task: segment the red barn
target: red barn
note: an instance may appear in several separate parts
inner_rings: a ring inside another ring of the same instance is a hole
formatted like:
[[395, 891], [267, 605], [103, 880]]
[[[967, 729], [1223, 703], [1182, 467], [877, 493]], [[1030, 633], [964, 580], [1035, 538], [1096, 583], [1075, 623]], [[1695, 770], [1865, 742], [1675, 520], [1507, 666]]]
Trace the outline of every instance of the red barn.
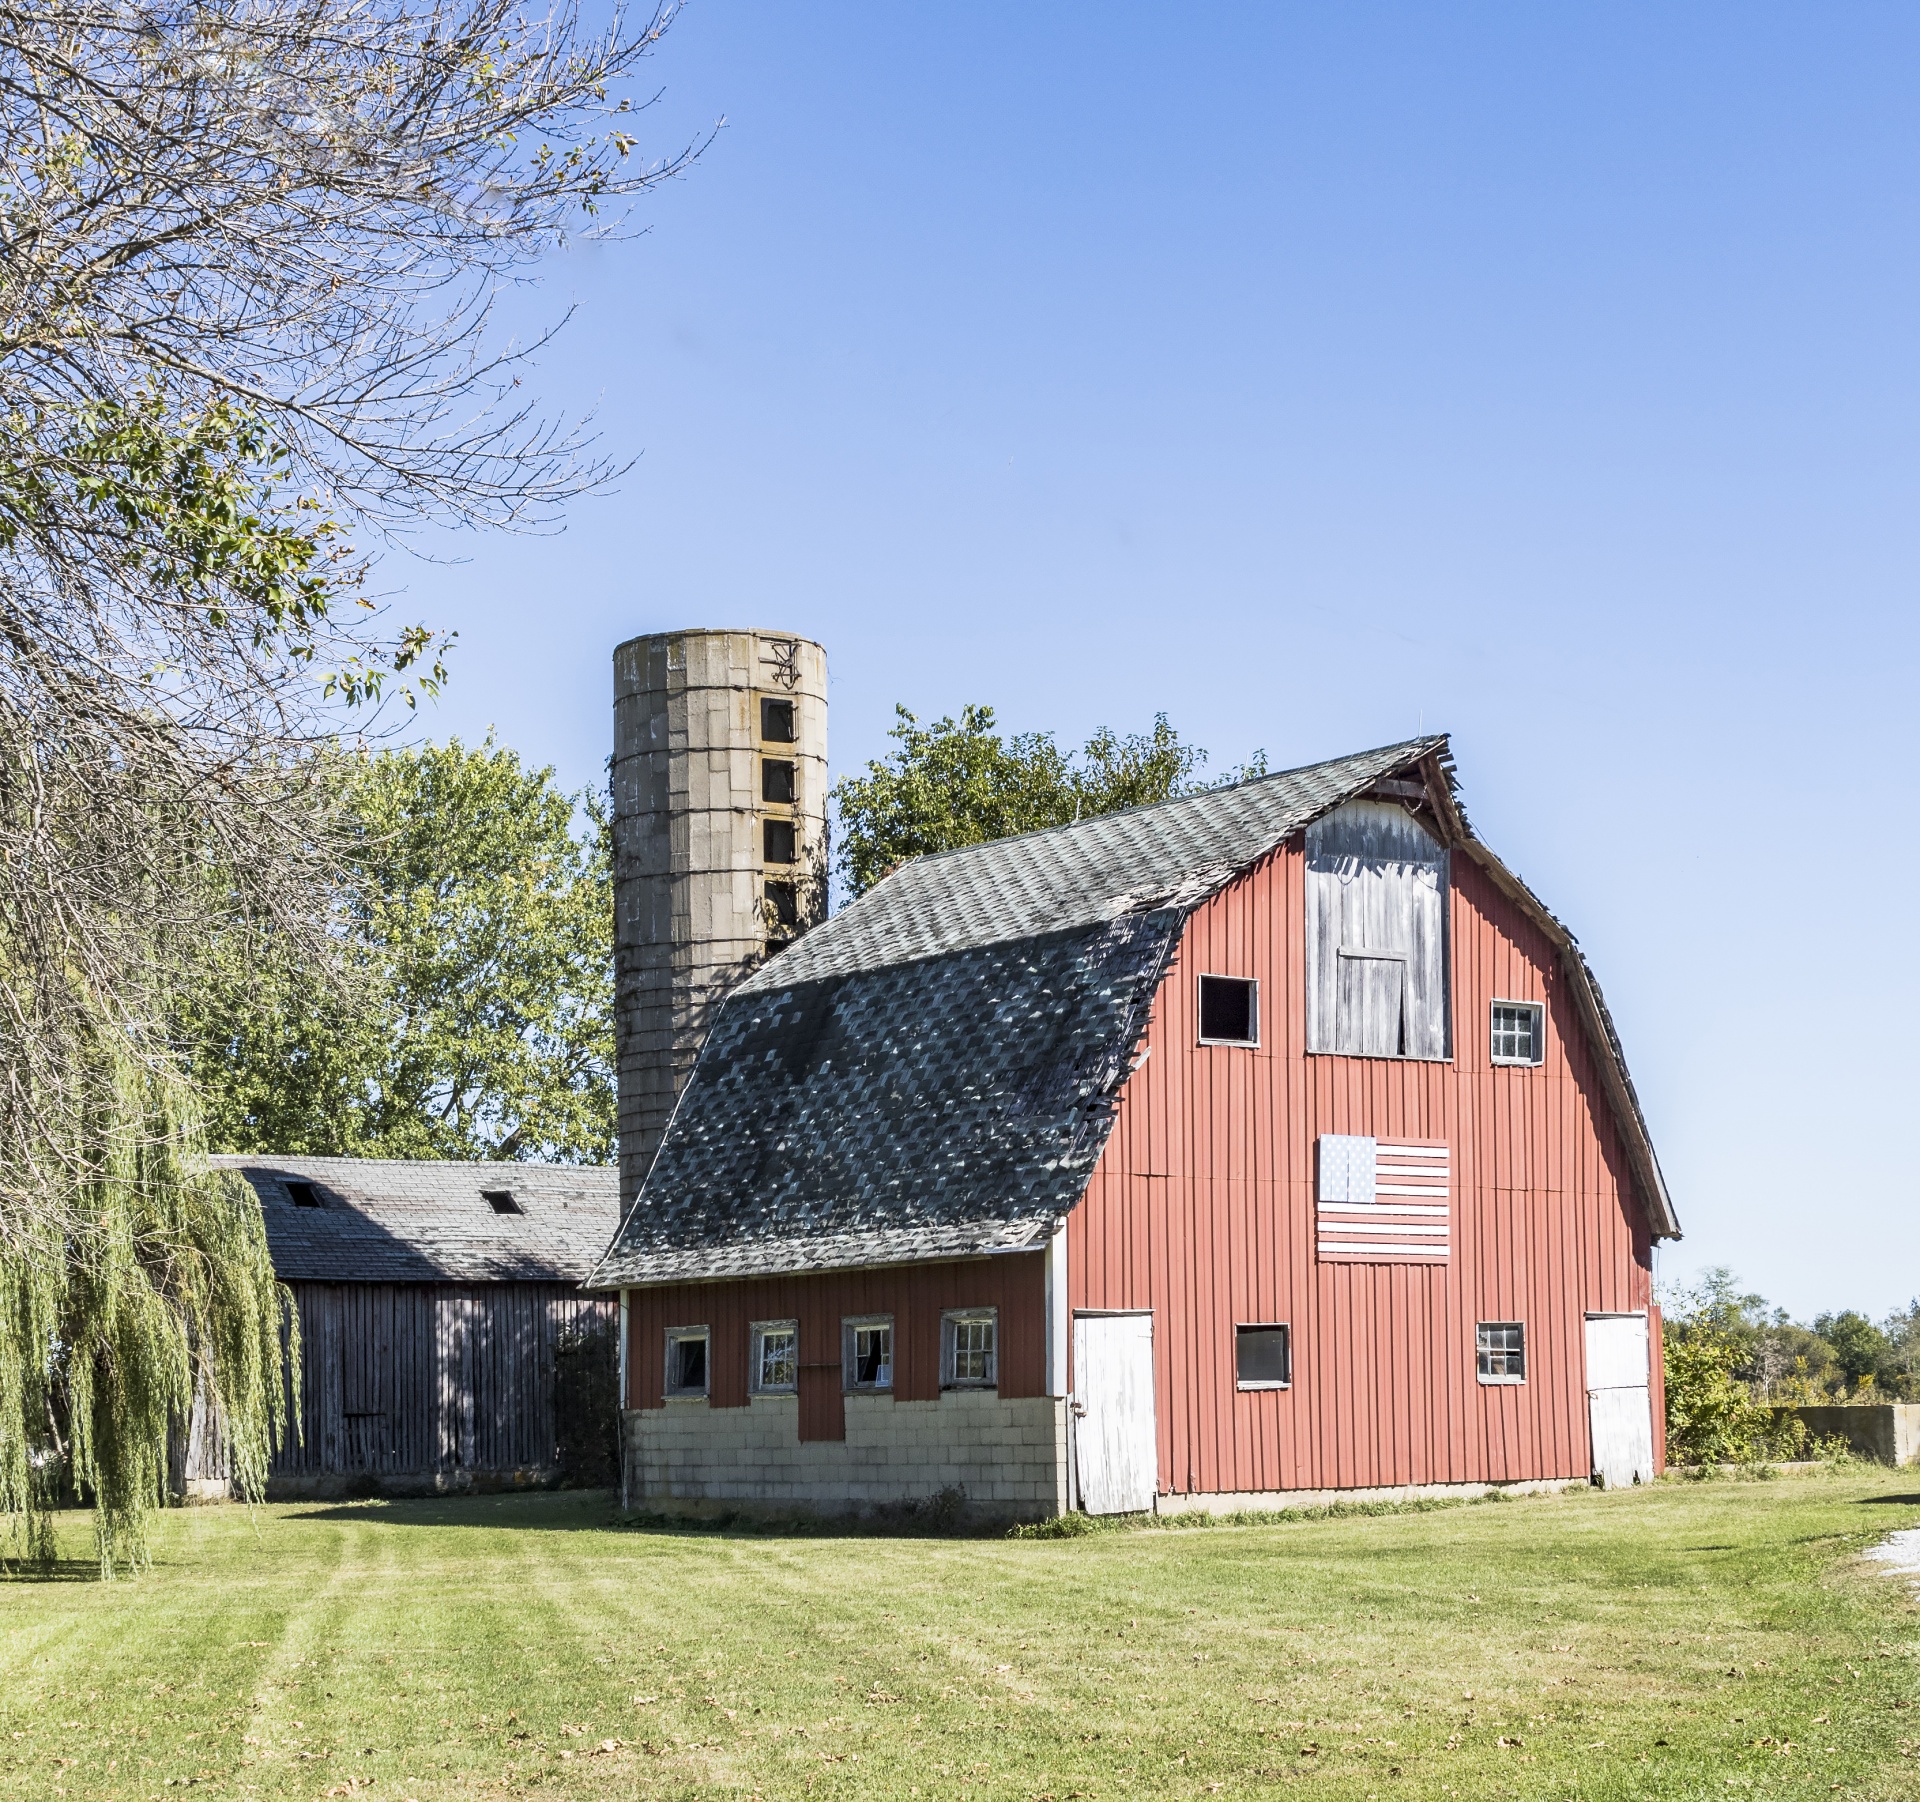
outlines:
[[1610, 1018], [1573, 937], [1470, 831], [1442, 737], [1431, 737], [1162, 804], [911, 862], [755, 973], [724, 1002], [635, 1205], [593, 1283], [622, 1293], [625, 1478], [629, 1498], [857, 1510], [963, 1490], [972, 1506], [1007, 1515], [1286, 1504], [1317, 1496], [1648, 1478], [1660, 1467], [1661, 1376], [1650, 1288], [1651, 1245], [1679, 1231]]

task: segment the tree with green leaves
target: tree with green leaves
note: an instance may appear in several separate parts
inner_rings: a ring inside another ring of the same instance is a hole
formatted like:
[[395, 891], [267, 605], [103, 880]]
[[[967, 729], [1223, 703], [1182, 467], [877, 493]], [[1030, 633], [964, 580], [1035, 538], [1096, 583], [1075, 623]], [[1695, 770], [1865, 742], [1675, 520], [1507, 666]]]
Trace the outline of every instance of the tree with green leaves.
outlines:
[[[1124, 735], [1102, 728], [1076, 753], [1063, 751], [1051, 732], [1001, 736], [991, 706], [967, 705], [958, 721], [946, 716], [924, 728], [905, 706], [896, 706], [895, 751], [834, 786], [839, 867], [852, 893], [858, 896], [906, 859], [1172, 798], [1213, 786], [1198, 779], [1208, 753], [1183, 742], [1162, 713], [1149, 733]], [[1222, 786], [1265, 773], [1265, 753], [1257, 753], [1248, 764], [1222, 777]]]
[[264, 982], [239, 945], [217, 951], [179, 1031], [197, 1047], [194, 1067], [207, 1102], [207, 1138], [216, 1150], [312, 1155], [604, 1162], [612, 1157], [615, 1125], [611, 890], [605, 810], [595, 795], [567, 796], [548, 769], [528, 770], [515, 753], [490, 742], [472, 750], [457, 742], [334, 758], [349, 837], [338, 924], [346, 983], [285, 963]]
[[507, 0], [181, 0], [0, 0], [0, 1506], [22, 1548], [42, 1549], [53, 1472], [95, 1502], [103, 1565], [140, 1558], [139, 1518], [159, 1498], [167, 1432], [197, 1387], [216, 1404], [242, 1490], [257, 1495], [280, 1419], [283, 1294], [274, 1285], [252, 1191], [206, 1166], [200, 1105], [173, 1032], [214, 943], [267, 987], [295, 970], [337, 986], [339, 835], [353, 841], [311, 752], [342, 725], [337, 712], [437, 685], [443, 634], [387, 621], [368, 595], [370, 558], [394, 531], [425, 522], [506, 525], [540, 519], [611, 473], [582, 430], [539, 416], [522, 385], [528, 346], [495, 342], [491, 308], [502, 283], [569, 236], [620, 229], [622, 200], [671, 177], [685, 161], [637, 162], [624, 82], [654, 48], [675, 10], [526, 13]]

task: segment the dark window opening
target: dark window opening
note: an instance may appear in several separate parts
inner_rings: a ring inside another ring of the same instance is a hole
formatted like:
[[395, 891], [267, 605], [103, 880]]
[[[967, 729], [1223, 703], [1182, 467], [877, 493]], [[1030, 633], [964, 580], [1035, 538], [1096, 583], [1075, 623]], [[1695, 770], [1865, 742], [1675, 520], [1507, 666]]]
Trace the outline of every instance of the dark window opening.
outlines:
[[706, 1392], [708, 1378], [708, 1339], [704, 1333], [675, 1336], [670, 1340], [667, 1378], [669, 1390], [675, 1393], [694, 1394]]
[[781, 804], [793, 804], [797, 799], [796, 776], [796, 765], [790, 761], [774, 759], [762, 759], [762, 801]]
[[294, 1206], [305, 1208], [320, 1208], [323, 1204], [313, 1185], [307, 1182], [289, 1180], [284, 1184], [288, 1197]]
[[1258, 1043], [1257, 983], [1253, 980], [1203, 974], [1199, 979], [1200, 1039], [1205, 1042], [1251, 1044]]
[[482, 1198], [486, 1200], [495, 1213], [501, 1215], [518, 1215], [525, 1212], [510, 1190], [482, 1190]]
[[767, 863], [791, 864], [796, 861], [796, 833], [793, 821], [767, 820], [763, 822], [763, 856]]
[[761, 736], [764, 741], [779, 743], [796, 743], [795, 704], [792, 700], [766, 697], [761, 699]]
[[1291, 1378], [1290, 1327], [1285, 1324], [1236, 1325], [1236, 1375], [1239, 1388], [1279, 1388], [1289, 1386]]
[[784, 928], [796, 928], [799, 923], [799, 900], [797, 884], [786, 881], [770, 881], [765, 886], [766, 900], [778, 925]]
[[893, 1365], [893, 1328], [890, 1320], [844, 1323], [844, 1359], [848, 1386], [852, 1388], [890, 1389], [892, 1385]]

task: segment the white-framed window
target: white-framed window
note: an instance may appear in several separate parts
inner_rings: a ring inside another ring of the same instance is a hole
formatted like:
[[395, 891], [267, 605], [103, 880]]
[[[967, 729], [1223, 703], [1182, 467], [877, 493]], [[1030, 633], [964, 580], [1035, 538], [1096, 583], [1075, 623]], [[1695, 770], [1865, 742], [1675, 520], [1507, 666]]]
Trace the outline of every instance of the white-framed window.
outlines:
[[751, 1388], [754, 1393], [774, 1395], [794, 1393], [797, 1388], [798, 1353], [798, 1327], [796, 1321], [754, 1322], [751, 1328], [750, 1367]]
[[1479, 1322], [1476, 1327], [1476, 1360], [1478, 1381], [1488, 1384], [1518, 1384], [1525, 1382], [1525, 1327], [1523, 1322]]
[[892, 1316], [847, 1318], [843, 1323], [843, 1382], [848, 1390], [885, 1391], [893, 1387], [894, 1328]]
[[1536, 1066], [1544, 1062], [1544, 1010], [1540, 1003], [1496, 1000], [1491, 1003], [1490, 1038], [1491, 1060], [1494, 1064]]
[[942, 1387], [985, 1388], [997, 1386], [997, 1311], [993, 1309], [963, 1309], [944, 1312], [942, 1322]]
[[665, 1392], [669, 1396], [701, 1396], [709, 1393], [710, 1373], [710, 1334], [707, 1326], [668, 1328], [666, 1335]]
[[1258, 980], [1213, 974], [1201, 974], [1198, 979], [1199, 1040], [1203, 1044], [1258, 1046], [1259, 1041]]
[[1285, 1323], [1251, 1323], [1235, 1325], [1236, 1385], [1239, 1390], [1287, 1389], [1291, 1382], [1291, 1357], [1290, 1326]]

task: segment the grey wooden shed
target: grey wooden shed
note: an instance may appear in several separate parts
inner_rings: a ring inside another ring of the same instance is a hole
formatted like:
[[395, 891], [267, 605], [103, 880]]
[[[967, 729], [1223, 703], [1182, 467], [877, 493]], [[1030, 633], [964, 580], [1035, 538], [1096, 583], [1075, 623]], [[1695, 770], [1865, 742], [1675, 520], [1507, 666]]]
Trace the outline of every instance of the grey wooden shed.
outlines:
[[615, 1168], [242, 1155], [213, 1160], [243, 1173], [260, 1198], [273, 1264], [298, 1304], [301, 1335], [300, 1434], [281, 1449], [272, 1466], [268, 1495], [281, 1498], [369, 1493], [424, 1493], [537, 1485], [559, 1475], [557, 1384], [569, 1362], [556, 1357], [565, 1335], [599, 1330], [611, 1358], [617, 1302], [578, 1286], [612, 1238], [620, 1215]]

